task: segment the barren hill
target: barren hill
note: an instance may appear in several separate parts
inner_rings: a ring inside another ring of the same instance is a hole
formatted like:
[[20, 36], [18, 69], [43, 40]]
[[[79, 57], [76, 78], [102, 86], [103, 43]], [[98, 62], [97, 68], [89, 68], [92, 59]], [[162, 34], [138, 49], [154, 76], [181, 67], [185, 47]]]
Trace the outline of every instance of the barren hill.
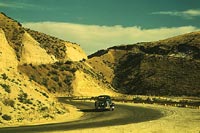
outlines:
[[184, 95], [191, 96], [200, 96], [200, 32], [194, 32], [186, 34], [167, 39], [154, 42], [144, 42], [131, 45], [127, 45], [119, 46], [112, 47], [105, 50], [101, 50], [89, 56], [89, 58], [87, 61], [94, 69], [98, 73], [102, 74], [108, 82], [112, 84], [113, 87], [123, 93], [132, 94], [155, 95], [169, 95], [180, 96]]
[[91, 67], [85, 62], [87, 56], [78, 44], [63, 40], [32, 30], [23, 28], [21, 24], [2, 13], [0, 13], [0, 126], [13, 125], [13, 123], [17, 123], [20, 125], [37, 122], [42, 122], [46, 120], [54, 120], [65, 115], [66, 118], [70, 118], [72, 111], [76, 110], [68, 105], [63, 105], [57, 102], [55, 96], [94, 96], [102, 94], [115, 94], [110, 84], [105, 81], [101, 75], [95, 73]]
[[[1, 63], [4, 64], [9, 61], [10, 65], [11, 66], [16, 68], [18, 72], [25, 74], [32, 80], [38, 83], [43, 86], [45, 86], [48, 91], [58, 94], [67, 95], [94, 95], [89, 92], [97, 92], [96, 95], [109, 91], [112, 87], [108, 84], [102, 82], [105, 80], [100, 81], [98, 80], [99, 76], [94, 76], [92, 68], [84, 61], [88, 58], [84, 52], [78, 44], [67, 41], [62, 40], [39, 32], [28, 29], [23, 28], [21, 24], [2, 13], [0, 15], [0, 24], [1, 32], [5, 35], [4, 39], [2, 35], [2, 41], [7, 41], [6, 50], [1, 58], [4, 59]], [[85, 82], [80, 85], [77, 80], [78, 76], [83, 78]], [[83, 91], [76, 91], [77, 87]], [[89, 88], [86, 84], [90, 83]], [[96, 88], [105, 88], [101, 90]], [[9, 53], [10, 50], [13, 53]], [[89, 77], [87, 78], [84, 79], [84, 77]]]

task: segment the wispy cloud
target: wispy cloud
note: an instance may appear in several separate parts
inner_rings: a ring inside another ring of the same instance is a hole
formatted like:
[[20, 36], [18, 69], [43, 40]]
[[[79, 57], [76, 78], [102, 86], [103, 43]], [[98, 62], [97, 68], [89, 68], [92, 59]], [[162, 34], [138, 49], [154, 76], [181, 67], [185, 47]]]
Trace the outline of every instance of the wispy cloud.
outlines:
[[25, 3], [14, 2], [10, 2], [6, 1], [7, 2], [0, 2], [0, 7], [9, 8], [22, 8], [20, 9], [25, 8], [39, 7], [36, 5]]
[[194, 31], [200, 30], [195, 27], [191, 26], [177, 27], [168, 28], [146, 29], [141, 29], [143, 28], [137, 26], [129, 27], [124, 27], [119, 25], [113, 26], [108, 26], [90, 25], [74, 24], [70, 23], [48, 22], [40, 22], [36, 23], [24, 23], [23, 26], [51, 35], [58, 37], [62, 39], [78, 43], [88, 54], [90, 54], [98, 50], [116, 45], [127, 44], [133, 44], [138, 42], [149, 41], [154, 41], [158, 40], [163, 39], [177, 35]]
[[166, 15], [177, 16], [182, 17], [188, 19], [193, 19], [195, 17], [199, 17], [200, 15], [200, 9], [188, 9], [190, 10], [180, 11], [166, 11], [154, 12], [151, 14], [159, 14]]

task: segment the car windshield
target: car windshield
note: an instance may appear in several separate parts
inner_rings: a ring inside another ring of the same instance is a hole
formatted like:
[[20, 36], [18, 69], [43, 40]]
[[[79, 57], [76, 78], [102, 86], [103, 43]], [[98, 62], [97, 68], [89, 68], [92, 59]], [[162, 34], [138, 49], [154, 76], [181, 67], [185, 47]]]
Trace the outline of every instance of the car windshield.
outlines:
[[99, 95], [98, 100], [106, 100], [111, 98], [108, 96], [100, 96]]

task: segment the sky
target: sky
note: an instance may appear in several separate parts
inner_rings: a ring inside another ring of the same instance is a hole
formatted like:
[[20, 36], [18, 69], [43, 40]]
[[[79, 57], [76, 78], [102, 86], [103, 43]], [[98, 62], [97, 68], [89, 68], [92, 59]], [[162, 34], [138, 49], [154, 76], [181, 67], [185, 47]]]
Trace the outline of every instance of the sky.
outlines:
[[79, 44], [87, 54], [92, 54], [98, 50], [107, 48], [116, 45], [134, 44], [138, 42], [155, 41], [171, 37], [182, 34], [200, 30], [200, 0], [0, 0], [0, 11], [5, 13], [8, 16], [20, 22], [25, 27], [45, 33], [59, 38], [68, 41], [74, 42]]

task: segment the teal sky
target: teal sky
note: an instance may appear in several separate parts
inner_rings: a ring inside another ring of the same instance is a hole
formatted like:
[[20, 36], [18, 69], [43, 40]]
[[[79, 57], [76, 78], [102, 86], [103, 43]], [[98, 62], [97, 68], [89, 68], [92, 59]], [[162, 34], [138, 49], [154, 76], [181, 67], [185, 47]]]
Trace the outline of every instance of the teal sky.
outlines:
[[[200, 28], [200, 16], [193, 18], [189, 18], [185, 19], [186, 16], [178, 16], [174, 15], [159, 14], [159, 12], [180, 12], [192, 9], [200, 9], [200, 0], [0, 0], [0, 9], [9, 16], [13, 17], [21, 22], [34, 22], [49, 21], [66, 22], [82, 24], [97, 25], [105, 25], [110, 26], [114, 25], [131, 26], [137, 25], [145, 28], [166, 27], [192, 25]], [[1, 5], [5, 4], [5, 6]]]
[[[137, 27], [141, 31], [154, 29], [169, 28], [192, 27], [194, 30], [187, 30], [187, 32], [200, 29], [200, 0], [0, 0], [0, 11], [20, 22], [26, 26], [37, 30], [51, 34], [53, 31], [46, 30], [34, 24], [43, 22], [47, 22], [73, 24], [79, 24], [83, 26], [89, 26], [91, 25], [110, 28], [116, 27], [116, 25], [120, 26], [122, 30], [126, 30], [126, 28]], [[102, 45], [102, 48], [108, 47], [114, 45], [124, 43], [130, 43], [139, 41], [141, 40], [133, 37], [132, 40], [128, 41], [110, 42], [104, 41], [98, 44], [98, 48], [94, 46], [97, 44], [90, 44], [95, 42], [86, 42], [82, 43], [81, 38], [78, 38], [79, 34], [77, 29], [77, 38], [75, 32], [71, 38], [66, 30], [66, 38], [60, 35], [59, 31], [55, 31], [59, 34], [52, 34], [54, 35], [63, 39], [71, 40], [82, 44], [84, 49], [89, 53], [93, 52], [99, 48], [101, 48], [99, 45]], [[93, 49], [87, 51], [89, 44], [92, 45]], [[144, 39], [144, 41], [151, 41], [151, 39]], [[176, 33], [181, 35], [182, 32]], [[166, 37], [171, 37], [168, 34]], [[124, 34], [128, 34], [127, 32]], [[177, 34], [170, 34], [175, 35]]]

